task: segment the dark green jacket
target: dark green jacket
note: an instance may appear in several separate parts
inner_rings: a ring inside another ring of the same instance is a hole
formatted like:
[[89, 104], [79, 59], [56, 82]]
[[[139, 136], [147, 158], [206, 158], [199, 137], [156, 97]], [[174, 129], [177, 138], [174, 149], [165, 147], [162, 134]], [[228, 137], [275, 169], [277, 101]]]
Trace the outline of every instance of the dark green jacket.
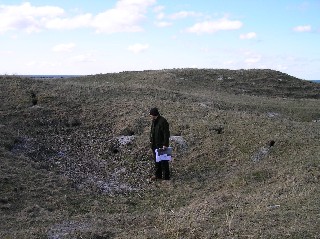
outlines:
[[156, 120], [152, 122], [150, 136], [150, 145], [152, 149], [162, 148], [164, 146], [169, 146], [169, 138], [170, 136], [169, 125], [166, 119], [163, 117], [159, 115]]

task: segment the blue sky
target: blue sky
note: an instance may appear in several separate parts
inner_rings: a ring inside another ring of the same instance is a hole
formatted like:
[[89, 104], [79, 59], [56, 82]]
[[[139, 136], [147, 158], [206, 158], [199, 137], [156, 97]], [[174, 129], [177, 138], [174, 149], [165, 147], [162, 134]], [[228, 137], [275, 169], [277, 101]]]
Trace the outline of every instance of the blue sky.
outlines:
[[32, 0], [28, 1], [0, 0], [0, 74], [94, 74], [138, 70], [182, 68], [245, 69], [257, 68], [278, 70], [305, 80], [320, 80], [320, 0], [300, 0], [222, 0], [126, 0]]

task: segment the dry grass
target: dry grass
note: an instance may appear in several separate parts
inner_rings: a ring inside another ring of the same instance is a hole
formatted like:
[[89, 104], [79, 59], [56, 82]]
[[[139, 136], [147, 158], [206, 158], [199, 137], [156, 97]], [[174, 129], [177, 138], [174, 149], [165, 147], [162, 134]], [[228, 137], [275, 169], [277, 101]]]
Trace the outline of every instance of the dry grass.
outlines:
[[[134, 72], [127, 72], [70, 79], [33, 80], [7, 76], [0, 77], [1, 98], [0, 121], [0, 238], [45, 238], [54, 239], [81, 238], [288, 238], [320, 238], [319, 171], [320, 146], [319, 141], [320, 129], [319, 84], [303, 81], [278, 72], [267, 70], [235, 71], [215, 70], [178, 69], [173, 70]], [[149, 121], [148, 109], [157, 105], [170, 124], [172, 135], [181, 137], [188, 143], [183, 147], [172, 140], [176, 156], [171, 164], [172, 178], [170, 182], [149, 183], [147, 179], [151, 175], [152, 162], [148, 144]], [[116, 137], [134, 135], [133, 141], [127, 145], [121, 145]], [[37, 98], [37, 105], [33, 104], [33, 92]], [[275, 142], [274, 147], [268, 145], [271, 140]]]

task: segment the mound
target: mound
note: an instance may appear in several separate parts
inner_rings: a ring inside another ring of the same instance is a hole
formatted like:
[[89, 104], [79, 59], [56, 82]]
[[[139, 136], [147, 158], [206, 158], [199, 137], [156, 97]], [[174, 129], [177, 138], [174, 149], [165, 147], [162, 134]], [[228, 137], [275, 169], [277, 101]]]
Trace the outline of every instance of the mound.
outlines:
[[[280, 72], [269, 70], [169, 69], [168, 70], [113, 73], [63, 79], [32, 79], [9, 76], [0, 77], [1, 100], [0, 119], [0, 209], [1, 213], [0, 238], [202, 238], [316, 238], [319, 234], [319, 159], [320, 154], [319, 135], [320, 131], [319, 84], [301, 80]], [[170, 182], [148, 183], [153, 164], [148, 140], [150, 127], [149, 109], [156, 105], [169, 122], [171, 131], [171, 144], [175, 150], [171, 164], [172, 178]]]

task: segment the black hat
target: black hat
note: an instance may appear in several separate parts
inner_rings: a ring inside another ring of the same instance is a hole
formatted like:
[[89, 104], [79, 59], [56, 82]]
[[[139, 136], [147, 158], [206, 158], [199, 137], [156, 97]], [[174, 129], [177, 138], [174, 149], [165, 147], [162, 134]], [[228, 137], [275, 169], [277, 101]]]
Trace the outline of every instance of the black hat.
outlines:
[[152, 108], [150, 111], [150, 115], [154, 116], [158, 116], [159, 114], [159, 112], [157, 108]]

